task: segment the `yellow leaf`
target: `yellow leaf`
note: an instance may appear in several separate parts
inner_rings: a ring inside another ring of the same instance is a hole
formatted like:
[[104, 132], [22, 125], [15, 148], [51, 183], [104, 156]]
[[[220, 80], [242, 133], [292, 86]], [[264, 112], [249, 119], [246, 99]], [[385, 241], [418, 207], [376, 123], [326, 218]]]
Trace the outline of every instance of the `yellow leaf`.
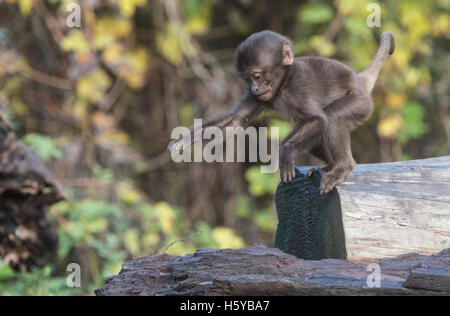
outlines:
[[212, 236], [216, 243], [218, 244], [219, 248], [240, 248], [244, 247], [244, 243], [242, 239], [240, 237], [236, 236], [233, 230], [229, 228], [225, 227], [215, 227], [212, 232]]
[[87, 52], [89, 49], [89, 44], [85, 38], [85, 37], [82, 31], [78, 30], [73, 30], [62, 40], [61, 45], [62, 49], [67, 50], [65, 51], [80, 52]]
[[80, 120], [84, 118], [87, 112], [88, 107], [88, 103], [87, 100], [79, 98], [76, 98], [76, 100], [73, 106], [73, 111], [71, 104], [70, 110], [75, 112], [74, 113], [74, 116]]
[[144, 242], [145, 246], [150, 247], [154, 247], [158, 245], [160, 241], [160, 237], [159, 237], [158, 233], [154, 232], [148, 232], [144, 237]]
[[328, 57], [334, 54], [336, 50], [335, 46], [330, 42], [328, 41], [322, 36], [316, 35], [318, 36], [313, 36], [309, 41], [310, 45], [318, 52], [320, 56], [327, 57]]
[[156, 41], [157, 48], [166, 59], [166, 60], [175, 65], [179, 65], [181, 63], [183, 56], [183, 52], [180, 44], [180, 40], [178, 37], [176, 28], [173, 24], [169, 23], [164, 33], [157, 34]]
[[143, 6], [146, 4], [146, 0], [120, 0], [119, 3], [119, 9], [122, 14], [127, 17], [131, 17], [134, 14], [136, 7]]
[[[27, 16], [29, 15], [33, 6], [33, 0], [6, 0], [7, 3], [15, 3], [19, 5], [19, 8], [22, 15]], [[3, 1], [0, 1], [0, 5], [1, 3]]]
[[27, 114], [27, 108], [25, 104], [19, 99], [18, 98], [14, 98], [11, 103], [11, 107], [14, 112], [15, 113], [22, 116]]
[[196, 16], [189, 20], [187, 26], [188, 31], [193, 34], [200, 34], [205, 32], [209, 27], [209, 20], [205, 19], [204, 17]]
[[407, 100], [407, 96], [405, 94], [399, 93], [392, 93], [388, 95], [387, 100], [387, 104], [392, 107], [395, 108], [402, 108], [405, 104]]
[[101, 18], [96, 21], [95, 30], [94, 45], [96, 49], [102, 49], [106, 47], [110, 43], [117, 39], [125, 38], [129, 36], [132, 30], [132, 26], [129, 20], [122, 18], [104, 17], [106, 18]]
[[189, 17], [186, 22], [184, 28], [188, 33], [196, 35], [201, 34], [207, 31], [210, 27], [211, 18], [212, 12], [212, 2], [204, 2], [198, 10], [196, 10], [195, 14]]
[[136, 229], [132, 228], [125, 232], [123, 240], [124, 241], [124, 245], [126, 249], [131, 255], [135, 256], [139, 254], [140, 250], [140, 246], [139, 242], [140, 240], [139, 231]]
[[363, 16], [361, 17], [367, 16], [368, 12], [367, 13], [366, 8], [367, 4], [366, 1], [356, 0], [338, 0], [336, 1], [338, 8], [339, 12], [345, 15], [351, 14], [354, 15], [359, 16]]
[[113, 64], [119, 63], [124, 49], [123, 50], [122, 46], [117, 43], [111, 43], [113, 44], [107, 46], [103, 53], [103, 57], [104, 61], [108, 63]]
[[126, 184], [123, 184], [119, 186], [119, 190], [118, 194], [121, 201], [128, 204], [135, 204], [140, 201], [140, 197], [139, 193], [134, 190], [133, 188]]
[[77, 87], [76, 90], [79, 97], [87, 100], [94, 103], [97, 103], [103, 100], [105, 94], [111, 83], [109, 76], [104, 71], [99, 69], [99, 70], [81, 77], [77, 83]]
[[448, 14], [443, 13], [436, 18], [432, 20], [432, 35], [436, 37], [441, 35], [442, 34], [446, 36], [448, 38], [450, 38], [450, 19], [448, 15]]
[[170, 205], [164, 202], [160, 202], [155, 205], [155, 214], [156, 212], [158, 218], [161, 225], [162, 230], [165, 234], [169, 234], [173, 232], [176, 217], [174, 212], [170, 206]]
[[129, 86], [136, 89], [141, 88], [145, 83], [145, 78], [148, 67], [148, 51], [143, 48], [139, 48], [132, 50], [127, 50], [122, 46], [116, 43], [107, 46], [107, 47], [103, 53], [103, 59], [108, 66], [118, 75], [126, 80]]
[[396, 47], [395, 54], [393, 54], [391, 58], [393, 57], [395, 63], [401, 70], [406, 69], [408, 65], [411, 57], [411, 52], [409, 48], [408, 49], [408, 45], [407, 48], [403, 48], [401, 45], [397, 45], [400, 47]]
[[20, 0], [19, 3], [19, 7], [22, 15], [27, 16], [29, 15], [33, 6], [33, 4], [32, 0]]
[[380, 121], [378, 127], [378, 134], [381, 136], [389, 138], [394, 138], [401, 127], [403, 123], [403, 120], [400, 114], [395, 114], [393, 115], [388, 117]]

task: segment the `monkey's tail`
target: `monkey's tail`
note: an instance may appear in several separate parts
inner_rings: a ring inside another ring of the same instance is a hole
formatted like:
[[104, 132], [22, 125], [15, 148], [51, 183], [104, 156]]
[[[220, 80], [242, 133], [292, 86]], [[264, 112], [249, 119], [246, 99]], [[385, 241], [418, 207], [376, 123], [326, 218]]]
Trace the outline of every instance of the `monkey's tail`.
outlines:
[[395, 47], [395, 43], [394, 36], [389, 32], [385, 32], [381, 34], [380, 46], [374, 58], [369, 66], [362, 72], [357, 75], [363, 80], [367, 90], [369, 94], [373, 89], [379, 73], [385, 61], [389, 55], [393, 54]]

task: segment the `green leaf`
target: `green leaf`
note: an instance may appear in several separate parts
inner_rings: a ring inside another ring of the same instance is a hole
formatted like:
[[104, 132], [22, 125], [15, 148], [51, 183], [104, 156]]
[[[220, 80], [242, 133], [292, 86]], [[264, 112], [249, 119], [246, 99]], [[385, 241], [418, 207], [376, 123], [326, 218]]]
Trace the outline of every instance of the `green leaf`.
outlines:
[[235, 211], [236, 215], [241, 218], [248, 218], [250, 215], [250, 205], [248, 196], [242, 195], [238, 198]]
[[317, 24], [326, 22], [330, 21], [333, 17], [333, 10], [329, 7], [326, 5], [306, 5], [299, 13], [299, 17], [301, 22], [312, 24]]
[[346, 28], [350, 33], [354, 35], [358, 35], [362, 37], [369, 37], [371, 33], [370, 28], [368, 28], [365, 20], [362, 20], [358, 18], [354, 18], [348, 17], [350, 18], [346, 18], [344, 23]]
[[0, 260], [0, 280], [10, 279], [11, 278], [15, 276], [15, 274], [14, 270], [10, 267], [6, 265], [4, 265]]
[[62, 157], [62, 152], [57, 144], [50, 138], [46, 136], [39, 134], [35, 133], [31, 133], [23, 137], [23, 142], [29, 146], [45, 161], [49, 160], [52, 158], [56, 158], [58, 159]]
[[214, 240], [212, 236], [212, 228], [207, 223], [202, 221], [198, 221], [195, 226], [196, 227], [196, 231], [201, 232], [200, 234], [195, 237], [195, 241], [199, 247], [218, 247], [218, 245]]
[[275, 231], [277, 224], [276, 218], [275, 217], [273, 213], [269, 208], [268, 210], [260, 211], [255, 214], [254, 219], [256, 224], [259, 229], [265, 232], [271, 233]]
[[185, 10], [186, 13], [188, 17], [189, 18], [197, 14], [198, 14], [202, 7], [202, 5], [206, 2], [203, 0], [184, 0], [183, 3]]
[[246, 174], [246, 178], [250, 185], [249, 188], [250, 193], [255, 196], [262, 196], [266, 194], [274, 194], [279, 182], [277, 178], [274, 174], [260, 172], [260, 167], [252, 167], [247, 170]]
[[293, 128], [292, 123], [290, 123], [290, 122], [277, 119], [273, 119], [272, 121], [271, 119], [269, 126], [270, 128], [274, 127], [278, 127], [279, 129], [279, 139], [282, 140], [286, 138], [291, 132]]
[[423, 106], [418, 103], [414, 102], [409, 102], [403, 109], [402, 116], [404, 122], [399, 132], [397, 137], [398, 141], [402, 143], [406, 143], [410, 139], [415, 139], [419, 138], [425, 134], [428, 130], [428, 126], [423, 122], [424, 116], [424, 110]]

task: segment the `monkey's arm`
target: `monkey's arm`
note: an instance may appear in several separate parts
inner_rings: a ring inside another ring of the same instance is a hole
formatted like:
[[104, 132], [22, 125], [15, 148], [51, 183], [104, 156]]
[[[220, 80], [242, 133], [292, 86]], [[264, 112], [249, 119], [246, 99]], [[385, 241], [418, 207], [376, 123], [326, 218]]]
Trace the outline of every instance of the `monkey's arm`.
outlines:
[[184, 150], [194, 143], [201, 141], [201, 139], [196, 139], [195, 136], [202, 137], [204, 130], [209, 127], [215, 126], [223, 130], [227, 127], [232, 126], [241, 126], [249, 118], [262, 111], [263, 107], [253, 96], [246, 94], [232, 109], [221, 114], [216, 117], [210, 119], [203, 122], [201, 130], [196, 130], [192, 126], [189, 133], [181, 136], [168, 144], [167, 151], [182, 151]]
[[280, 151], [280, 170], [282, 182], [291, 182], [295, 177], [295, 158], [298, 153], [309, 151], [320, 143], [323, 136], [328, 127], [329, 123], [327, 117], [319, 105], [313, 104], [303, 104], [297, 107], [298, 111], [297, 123], [293, 131], [287, 137], [284, 141]]

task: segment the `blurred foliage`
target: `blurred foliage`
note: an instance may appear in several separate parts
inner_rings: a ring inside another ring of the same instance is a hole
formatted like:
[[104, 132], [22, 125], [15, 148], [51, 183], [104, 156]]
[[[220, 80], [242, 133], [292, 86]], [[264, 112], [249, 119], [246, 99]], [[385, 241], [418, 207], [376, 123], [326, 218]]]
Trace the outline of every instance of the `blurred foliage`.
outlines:
[[82, 293], [77, 289], [71, 289], [66, 286], [66, 278], [62, 277], [55, 277], [51, 276], [52, 268], [48, 266], [40, 269], [36, 268], [32, 271], [24, 274], [16, 272], [8, 266], [3, 264], [0, 259], [0, 292], [2, 296], [44, 296], [65, 295], [69, 296], [72, 295], [79, 295]]
[[[252, 32], [268, 28], [287, 35], [293, 40], [296, 55], [312, 54], [339, 59], [359, 72], [368, 66], [377, 49], [379, 35], [386, 30], [393, 32], [396, 39], [396, 50], [383, 69], [373, 93], [376, 109], [372, 119], [353, 134], [352, 145], [357, 162], [374, 162], [400, 160], [450, 154], [449, 72], [450, 6], [448, 0], [426, 1], [380, 1], [382, 28], [370, 28], [366, 26], [368, 0], [303, 1], [223, 0], [147, 0], [77, 1], [82, 7], [82, 28], [69, 29], [65, 24], [69, 0], [6, 0], [0, 3], [0, 109], [8, 116], [23, 139], [42, 157], [65, 188], [68, 199], [52, 208], [49, 216], [60, 237], [59, 249], [49, 266], [20, 275], [0, 263], [0, 295], [85, 295], [100, 286], [107, 275], [118, 273], [121, 265], [129, 258], [160, 253], [173, 242], [166, 252], [173, 255], [182, 255], [203, 247], [240, 247], [260, 240], [271, 246], [276, 223], [273, 197], [280, 175], [261, 174], [258, 166], [247, 164], [173, 164], [164, 152], [172, 129], [179, 125], [191, 125], [193, 118], [210, 116], [221, 111], [235, 101], [241, 92], [243, 83], [236, 79], [232, 68], [235, 47]], [[65, 286], [66, 266], [73, 261], [81, 264], [83, 275], [83, 289], [69, 289]], [[253, 124], [280, 127], [280, 138], [286, 137], [292, 129], [292, 123], [271, 114], [258, 117]], [[321, 163], [309, 156], [298, 163], [314, 164]]]
[[23, 142], [29, 146], [45, 161], [50, 160], [52, 157], [57, 159], [62, 157], [62, 152], [60, 149], [51, 138], [35, 133], [29, 133], [23, 138]]

